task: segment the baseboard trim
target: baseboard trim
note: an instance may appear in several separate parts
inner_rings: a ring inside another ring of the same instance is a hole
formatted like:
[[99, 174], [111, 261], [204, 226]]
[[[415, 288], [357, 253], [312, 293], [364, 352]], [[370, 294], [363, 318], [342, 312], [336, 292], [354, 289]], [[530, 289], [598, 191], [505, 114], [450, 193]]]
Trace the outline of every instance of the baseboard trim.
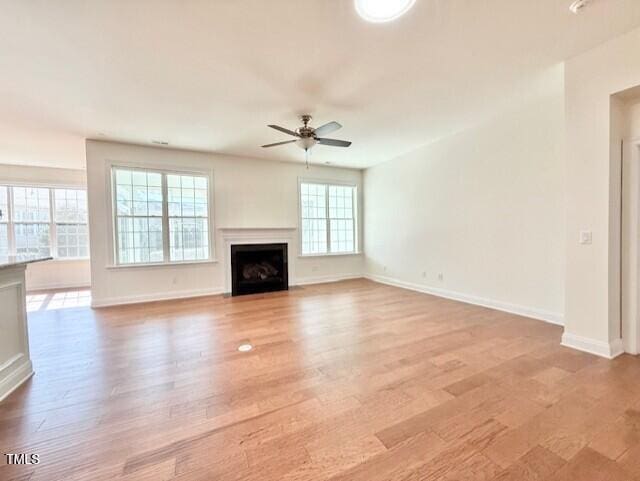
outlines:
[[31, 361], [23, 357], [26, 360], [22, 364], [5, 378], [0, 381], [0, 403], [31, 377], [34, 373]]
[[402, 281], [389, 277], [370, 274], [366, 274], [364, 277], [375, 282], [411, 290], [432, 295], [457, 301], [489, 308], [547, 322], [555, 325], [564, 326], [564, 319], [562, 314], [514, 304], [448, 290]]
[[307, 277], [295, 279], [294, 283], [290, 284], [293, 286], [298, 286], [336, 282], [347, 280], [357, 279], [365, 277], [361, 274], [345, 274], [341, 275], [329, 275], [321, 276]]
[[[211, 289], [207, 289], [165, 293], [101, 299], [92, 299], [91, 307], [95, 308], [112, 307], [116, 306], [152, 302], [182, 299], [201, 297], [225, 294], [225, 288], [215, 288]], [[335, 282], [352, 279], [362, 278], [362, 274], [347, 274], [343, 275], [333, 275], [310, 277], [295, 279], [291, 286], [297, 286]]]
[[622, 339], [618, 339], [610, 342], [605, 342], [565, 332], [562, 336], [561, 344], [564, 346], [592, 354], [609, 359], [612, 359], [624, 353], [624, 348]]
[[111, 307], [115, 306], [153, 302], [201, 297], [224, 294], [224, 288], [213, 288], [211, 289], [206, 289], [161, 293], [148, 294], [135, 296], [127, 296], [115, 298], [97, 299], [92, 299], [91, 308]]

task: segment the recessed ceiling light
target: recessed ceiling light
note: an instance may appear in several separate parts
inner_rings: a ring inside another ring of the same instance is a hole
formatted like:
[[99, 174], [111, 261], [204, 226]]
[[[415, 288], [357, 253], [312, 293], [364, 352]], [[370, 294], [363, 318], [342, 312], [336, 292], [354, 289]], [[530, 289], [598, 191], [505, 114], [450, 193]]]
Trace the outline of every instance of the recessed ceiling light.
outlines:
[[253, 346], [250, 344], [243, 344], [238, 347], [238, 351], [243, 352], [247, 352], [252, 350]]
[[572, 13], [576, 14], [578, 13], [586, 7], [587, 7], [590, 2], [590, 0], [575, 0], [570, 6], [569, 8]]
[[358, 13], [363, 19], [372, 22], [389, 22], [403, 15], [414, 5], [416, 0], [355, 0], [355, 6]]

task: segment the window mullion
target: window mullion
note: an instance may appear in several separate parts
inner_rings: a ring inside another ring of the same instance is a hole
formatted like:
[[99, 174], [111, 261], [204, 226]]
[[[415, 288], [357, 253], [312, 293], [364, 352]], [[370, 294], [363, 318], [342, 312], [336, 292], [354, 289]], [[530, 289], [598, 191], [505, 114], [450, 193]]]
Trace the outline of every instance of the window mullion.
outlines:
[[166, 263], [170, 261], [170, 238], [169, 227], [168, 194], [168, 189], [167, 174], [163, 172], [161, 176], [162, 182], [162, 226], [163, 248], [163, 261]]

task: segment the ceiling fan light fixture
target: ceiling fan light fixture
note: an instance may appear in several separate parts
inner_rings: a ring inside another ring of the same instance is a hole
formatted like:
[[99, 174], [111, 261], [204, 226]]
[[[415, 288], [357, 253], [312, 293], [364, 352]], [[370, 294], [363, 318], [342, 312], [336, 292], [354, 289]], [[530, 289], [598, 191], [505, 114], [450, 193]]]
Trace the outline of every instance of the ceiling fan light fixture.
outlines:
[[416, 0], [355, 0], [355, 6], [356, 10], [361, 17], [367, 21], [377, 23], [388, 22], [396, 19], [403, 15], [412, 8]]
[[310, 137], [304, 137], [297, 140], [296, 143], [297, 146], [304, 150], [309, 150], [315, 146], [317, 142], [316, 138]]

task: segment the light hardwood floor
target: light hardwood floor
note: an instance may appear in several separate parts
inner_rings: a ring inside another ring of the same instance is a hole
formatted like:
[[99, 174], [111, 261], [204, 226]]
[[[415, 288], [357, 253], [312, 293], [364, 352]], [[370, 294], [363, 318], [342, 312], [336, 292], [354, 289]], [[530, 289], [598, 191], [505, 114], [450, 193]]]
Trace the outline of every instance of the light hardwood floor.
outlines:
[[[0, 405], [0, 452], [39, 453], [41, 462], [38, 466], [0, 466], [0, 480], [250, 480], [415, 481], [420, 480], [611, 481], [640, 479], [640, 360], [627, 355], [608, 361], [560, 347], [560, 327], [512, 315], [360, 280], [305, 287], [284, 293], [238, 298], [213, 297], [97, 310], [82, 308], [32, 312], [29, 320], [36, 377]], [[256, 348], [243, 354], [236, 348], [249, 340]]]

